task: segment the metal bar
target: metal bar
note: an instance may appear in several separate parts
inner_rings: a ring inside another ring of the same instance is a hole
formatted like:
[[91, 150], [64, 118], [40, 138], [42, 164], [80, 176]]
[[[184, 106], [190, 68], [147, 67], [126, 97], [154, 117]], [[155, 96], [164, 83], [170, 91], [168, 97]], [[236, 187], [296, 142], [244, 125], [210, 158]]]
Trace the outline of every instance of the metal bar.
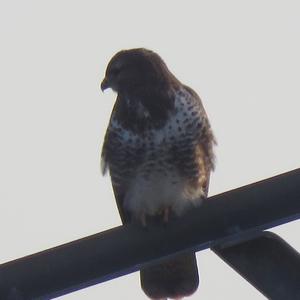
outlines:
[[166, 226], [152, 226], [146, 230], [134, 225], [122, 226], [35, 254], [0, 265], [0, 299], [17, 299], [21, 300], [34, 299], [49, 299], [138, 270], [142, 266], [152, 263], [162, 258], [184, 251], [196, 251], [217, 245], [221, 243], [233, 241], [240, 241], [265, 229], [300, 218], [300, 168], [293, 171], [253, 184], [211, 197], [205, 201], [201, 207], [193, 210], [181, 218], [172, 221]]
[[219, 256], [245, 279], [269, 299], [276, 300], [291, 300], [300, 299], [300, 254], [293, 248], [276, 234], [269, 232], [264, 232], [262, 235], [254, 239], [239, 244], [226, 247], [218, 246], [212, 250]]

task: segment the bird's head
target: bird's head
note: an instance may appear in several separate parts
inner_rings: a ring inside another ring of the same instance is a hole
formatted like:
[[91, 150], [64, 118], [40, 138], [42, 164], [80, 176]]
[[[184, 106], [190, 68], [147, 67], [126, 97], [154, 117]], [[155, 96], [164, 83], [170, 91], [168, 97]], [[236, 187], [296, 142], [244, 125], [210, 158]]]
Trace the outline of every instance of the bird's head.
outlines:
[[165, 64], [158, 54], [152, 51], [142, 48], [135, 48], [137, 49], [123, 50], [115, 54], [108, 64], [104, 78], [101, 84], [102, 91], [108, 88], [112, 88], [114, 91], [124, 93], [133, 92], [141, 88], [146, 89], [149, 87], [158, 86], [164, 84], [166, 80], [170, 80], [172, 75], [168, 70]]

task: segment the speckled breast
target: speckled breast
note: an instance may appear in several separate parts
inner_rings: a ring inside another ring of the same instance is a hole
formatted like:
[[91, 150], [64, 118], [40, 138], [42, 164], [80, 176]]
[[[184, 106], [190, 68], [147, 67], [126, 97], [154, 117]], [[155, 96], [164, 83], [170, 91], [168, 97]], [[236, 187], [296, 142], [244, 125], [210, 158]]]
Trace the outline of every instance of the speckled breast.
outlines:
[[[123, 128], [118, 120], [113, 115], [109, 126], [110, 134], [110, 154], [109, 167], [111, 176], [114, 184], [121, 184], [127, 186], [127, 194], [125, 198], [125, 205], [128, 210], [136, 211], [145, 210], [150, 214], [153, 214], [162, 207], [168, 205], [172, 206], [175, 211], [181, 211], [184, 205], [185, 191], [185, 187], [189, 182], [196, 181], [201, 175], [196, 150], [197, 146], [201, 140], [203, 125], [202, 119], [203, 113], [203, 109], [201, 103], [197, 102], [194, 97], [184, 90], [180, 90], [174, 95], [175, 99], [174, 111], [170, 112], [166, 123], [160, 128], [151, 128], [151, 124], [142, 134], [138, 134]], [[147, 114], [139, 107], [139, 113]], [[150, 116], [148, 121], [151, 122]]]

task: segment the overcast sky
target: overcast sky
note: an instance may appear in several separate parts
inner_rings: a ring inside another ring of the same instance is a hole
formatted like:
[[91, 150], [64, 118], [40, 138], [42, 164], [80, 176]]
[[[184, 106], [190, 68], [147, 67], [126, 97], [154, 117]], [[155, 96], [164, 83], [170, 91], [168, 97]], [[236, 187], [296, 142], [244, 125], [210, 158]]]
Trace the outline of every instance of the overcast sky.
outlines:
[[[108, 177], [101, 177], [99, 165], [100, 150], [115, 96], [112, 92], [101, 93], [99, 86], [109, 59], [117, 50], [141, 46], [157, 51], [178, 78], [195, 89], [202, 98], [218, 141], [216, 170], [211, 179], [210, 196], [299, 167], [300, 55], [300, 1], [255, 1], [138, 1], [10, 0], [0, 0], [0, 34], [1, 38], [0, 59], [0, 134], [1, 138], [0, 157], [0, 196], [1, 210], [0, 227], [1, 245], [0, 262], [5, 262], [120, 225], [120, 221]], [[197, 254], [201, 278], [201, 287], [190, 299], [232, 299], [257, 300], [265, 298], [208, 249]], [[59, 298], [63, 300], [100, 299], [146, 299], [139, 286], [138, 272]], [[273, 229], [300, 251], [300, 221]]]

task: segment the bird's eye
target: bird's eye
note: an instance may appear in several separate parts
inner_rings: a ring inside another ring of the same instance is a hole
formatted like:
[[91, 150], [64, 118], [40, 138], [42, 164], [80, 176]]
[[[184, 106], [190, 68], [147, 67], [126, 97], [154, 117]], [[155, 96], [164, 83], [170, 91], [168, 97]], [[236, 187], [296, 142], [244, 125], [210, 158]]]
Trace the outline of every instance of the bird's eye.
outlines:
[[114, 76], [118, 76], [118, 75], [120, 72], [120, 68], [112, 68], [111, 70], [111, 74]]

